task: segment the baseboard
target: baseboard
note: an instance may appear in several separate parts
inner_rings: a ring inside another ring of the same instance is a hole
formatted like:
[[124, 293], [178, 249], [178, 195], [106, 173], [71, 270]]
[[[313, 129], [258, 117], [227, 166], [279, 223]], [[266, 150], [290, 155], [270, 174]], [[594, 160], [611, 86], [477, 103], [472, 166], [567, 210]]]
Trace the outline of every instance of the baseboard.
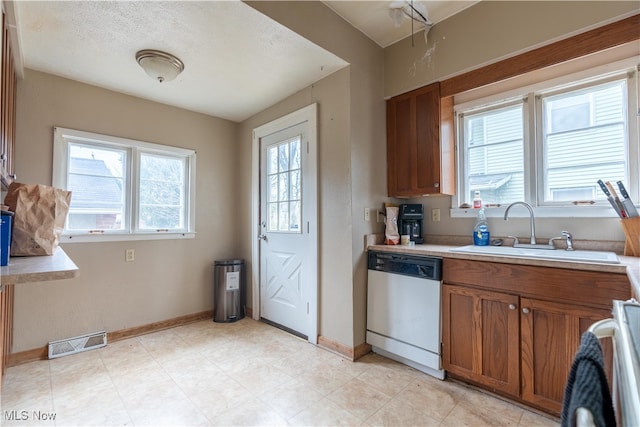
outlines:
[[[175, 327], [213, 318], [213, 313], [210, 309], [209, 311], [191, 314], [149, 324], [107, 333], [107, 342], [114, 342], [125, 339], [143, 335]], [[35, 361], [48, 359], [48, 344], [43, 347], [10, 354], [8, 356], [7, 367], [15, 366]]]
[[363, 343], [353, 348], [337, 342], [323, 336], [318, 336], [318, 346], [342, 356], [350, 360], [354, 361], [358, 359], [371, 352], [371, 344]]
[[8, 354], [7, 367], [11, 367], [35, 361], [48, 359], [48, 345], [42, 348], [38, 348], [15, 353]]
[[143, 335], [158, 331], [188, 324], [207, 319], [213, 319], [213, 312], [210, 310], [208, 311], [182, 316], [167, 320], [121, 330], [107, 333], [107, 342], [114, 342], [125, 339]]

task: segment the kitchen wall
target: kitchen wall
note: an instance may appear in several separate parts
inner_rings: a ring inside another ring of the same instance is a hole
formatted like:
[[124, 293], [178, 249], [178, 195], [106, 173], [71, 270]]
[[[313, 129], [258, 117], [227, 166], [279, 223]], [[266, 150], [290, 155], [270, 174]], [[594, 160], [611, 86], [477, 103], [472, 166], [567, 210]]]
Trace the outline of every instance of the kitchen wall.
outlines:
[[[51, 183], [52, 126], [60, 126], [197, 149], [197, 186], [196, 239], [143, 242], [62, 245], [80, 268], [80, 277], [72, 280], [16, 286], [14, 352], [42, 347], [49, 341], [104, 329], [113, 331], [212, 309], [211, 269], [214, 259], [241, 257], [250, 260], [254, 226], [251, 222], [251, 129], [317, 101], [319, 108], [320, 310], [319, 334], [351, 348], [364, 342], [366, 311], [366, 268], [363, 249], [363, 235], [384, 231], [380, 225], [364, 221], [363, 208], [379, 208], [386, 198], [385, 98], [556, 39], [637, 8], [637, 2], [483, 2], [435, 26], [428, 37], [437, 44], [430, 62], [420, 35], [415, 36], [415, 48], [407, 38], [384, 50], [346, 23], [320, 2], [259, 1], [248, 4], [349, 62], [350, 66], [312, 85], [239, 124], [151, 102], [30, 70], [18, 84], [16, 169], [20, 182]], [[466, 220], [448, 218], [449, 197], [421, 199], [427, 207], [442, 207], [442, 222], [426, 224], [427, 234], [467, 235]], [[574, 232], [605, 239], [610, 235], [621, 240], [613, 224], [602, 227], [589, 220], [570, 221]], [[538, 225], [541, 237], [556, 230], [561, 224]], [[126, 248], [136, 249], [136, 262], [124, 263], [124, 253]], [[519, 230], [527, 225], [509, 221], [509, 226]]]
[[[20, 182], [51, 184], [52, 162], [53, 125], [197, 150], [196, 212], [196, 235], [195, 239], [127, 242], [61, 244], [80, 269], [80, 277], [69, 280], [17, 285], [15, 291], [14, 352], [43, 347], [50, 341], [102, 330], [115, 331], [212, 309], [212, 264], [215, 259], [235, 258], [239, 255], [237, 211], [238, 183], [240, 167], [237, 152], [237, 124], [232, 122], [144, 100], [47, 74], [27, 69], [17, 88], [16, 172]], [[126, 248], [135, 248], [135, 262], [125, 263]]]
[[428, 46], [421, 33], [415, 35], [413, 48], [410, 36], [384, 49], [385, 61], [385, 97], [391, 97], [425, 85], [488, 64], [620, 19], [640, 12], [640, 4], [636, 1], [483, 1], [435, 25], [428, 33]]
[[[490, 1], [485, 0], [434, 26], [428, 34], [428, 46], [421, 33], [414, 36], [414, 47], [411, 46], [411, 38], [407, 38], [385, 49], [385, 97], [390, 97], [473, 69], [620, 19], [640, 12], [640, 3], [632, 1]], [[558, 236], [561, 230], [570, 230], [577, 240], [593, 240], [624, 241], [624, 235], [617, 217], [605, 218], [536, 218], [536, 233], [538, 237], [548, 238]], [[450, 218], [451, 197], [439, 197], [428, 197], [410, 200], [415, 203], [423, 203], [425, 208], [425, 234], [430, 235], [470, 235], [475, 218]], [[501, 218], [488, 218], [492, 235], [500, 236], [513, 235], [527, 237], [529, 228], [528, 218], [514, 218], [506, 222]], [[431, 208], [439, 208], [441, 212], [441, 222], [431, 222]], [[637, 42], [634, 51], [638, 55]]]
[[[250, 164], [251, 129], [315, 101], [319, 106], [319, 131], [320, 267], [320, 307], [319, 334], [330, 340], [351, 347], [364, 343], [366, 319], [366, 266], [363, 235], [382, 230], [382, 226], [375, 223], [375, 213], [369, 223], [364, 220], [364, 207], [377, 208], [386, 198], [386, 164], [385, 107], [383, 97], [383, 53], [381, 48], [345, 22], [320, 2], [257, 1], [248, 4], [348, 62], [350, 66], [243, 123], [241, 129], [241, 140], [244, 162]], [[243, 253], [248, 257], [250, 253], [253, 226], [250, 222], [251, 198], [245, 197], [241, 202], [245, 216], [243, 220], [247, 234], [243, 241]], [[243, 193], [250, 194], [250, 171], [246, 170]]]

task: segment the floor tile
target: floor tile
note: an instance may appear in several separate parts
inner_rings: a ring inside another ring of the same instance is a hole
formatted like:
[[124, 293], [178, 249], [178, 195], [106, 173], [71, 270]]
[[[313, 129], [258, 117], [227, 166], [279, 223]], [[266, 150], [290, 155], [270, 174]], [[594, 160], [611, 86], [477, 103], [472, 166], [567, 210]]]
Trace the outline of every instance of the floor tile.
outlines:
[[304, 426], [456, 426], [469, 425], [558, 426], [557, 420], [530, 411], [456, 382], [438, 380], [407, 366], [373, 353], [353, 362], [264, 323], [244, 319], [234, 323], [198, 322], [142, 336], [109, 343], [106, 347], [55, 359], [25, 364], [7, 369], [0, 399], [0, 425], [5, 426], [87, 426], [148, 425], [243, 426], [247, 425]]

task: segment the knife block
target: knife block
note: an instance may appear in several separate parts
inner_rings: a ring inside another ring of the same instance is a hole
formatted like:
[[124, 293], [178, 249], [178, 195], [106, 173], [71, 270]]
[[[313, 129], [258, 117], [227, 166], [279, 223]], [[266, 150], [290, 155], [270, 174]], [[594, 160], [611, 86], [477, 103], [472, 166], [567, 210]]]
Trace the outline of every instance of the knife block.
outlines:
[[632, 218], [626, 218], [621, 220], [621, 222], [626, 238], [624, 250], [624, 256], [640, 256], [640, 217], [634, 217]]

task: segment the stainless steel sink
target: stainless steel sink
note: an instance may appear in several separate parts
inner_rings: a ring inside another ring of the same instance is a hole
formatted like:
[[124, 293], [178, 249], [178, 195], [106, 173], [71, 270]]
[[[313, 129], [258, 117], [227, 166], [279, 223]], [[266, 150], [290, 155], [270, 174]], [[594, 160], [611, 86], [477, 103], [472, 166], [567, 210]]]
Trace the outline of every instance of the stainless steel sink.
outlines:
[[527, 248], [517, 248], [506, 246], [478, 246], [470, 245], [451, 249], [450, 252], [491, 255], [554, 260], [606, 263], [611, 264], [619, 264], [620, 260], [616, 254], [612, 252], [591, 251], [583, 250], [565, 251], [567, 250], [554, 250]]

